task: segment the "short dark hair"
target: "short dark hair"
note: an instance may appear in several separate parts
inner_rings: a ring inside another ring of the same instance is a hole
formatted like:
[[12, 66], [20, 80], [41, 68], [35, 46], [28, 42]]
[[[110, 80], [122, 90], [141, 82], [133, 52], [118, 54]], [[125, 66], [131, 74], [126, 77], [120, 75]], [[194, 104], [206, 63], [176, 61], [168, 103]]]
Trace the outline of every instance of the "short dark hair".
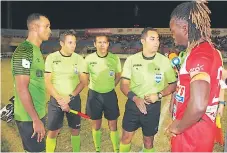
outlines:
[[109, 37], [107, 35], [103, 34], [97, 34], [99, 35], [95, 35], [94, 43], [95, 42], [96, 42], [97, 37], [106, 37], [107, 38], [107, 42], [109, 42]]
[[70, 30], [64, 31], [64, 32], [60, 34], [60, 36], [59, 40], [63, 42], [65, 41], [65, 37], [69, 35], [71, 36], [75, 36], [76, 38], [76, 32], [72, 29]]
[[155, 29], [151, 27], [147, 27], [146, 29], [145, 27], [141, 34], [141, 39], [145, 39], [147, 36], [148, 31], [153, 31], [157, 32], [157, 29]]
[[29, 15], [27, 19], [27, 27], [29, 27], [29, 24], [34, 21], [37, 20], [39, 20], [41, 16], [48, 18], [44, 15], [39, 13], [33, 13]]

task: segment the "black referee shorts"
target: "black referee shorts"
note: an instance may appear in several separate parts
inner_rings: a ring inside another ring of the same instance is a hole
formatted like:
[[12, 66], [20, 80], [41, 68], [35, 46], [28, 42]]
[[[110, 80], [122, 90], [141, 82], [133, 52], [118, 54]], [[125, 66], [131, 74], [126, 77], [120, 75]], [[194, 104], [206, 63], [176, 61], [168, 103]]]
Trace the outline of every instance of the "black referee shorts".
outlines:
[[[37, 135], [36, 133], [35, 137], [31, 138], [32, 135], [34, 131], [33, 128], [33, 122], [31, 121], [16, 121], [17, 126], [21, 137], [24, 150], [26, 150], [28, 152], [41, 152], [45, 150], [45, 140], [44, 138], [41, 142], [37, 142]], [[47, 117], [43, 117], [41, 120], [43, 123], [45, 127], [46, 118]]]
[[131, 132], [135, 131], [139, 128], [141, 127], [144, 136], [154, 136], [158, 131], [158, 130], [160, 115], [161, 102], [159, 101], [155, 103], [149, 104], [151, 105], [146, 105], [147, 110], [147, 114], [145, 116], [142, 112], [141, 114], [140, 110], [139, 110], [134, 102], [128, 99], [125, 106], [125, 111], [122, 123], [122, 128], [126, 131]]
[[[59, 106], [56, 100], [56, 99], [51, 96], [50, 101], [48, 104], [48, 119], [47, 124], [48, 130], [54, 131], [59, 129], [62, 128], [63, 124], [64, 115], [65, 113], [67, 118], [68, 124], [68, 126], [73, 129], [78, 129], [80, 128], [80, 124], [81, 118], [79, 115], [75, 115], [75, 114], [62, 111], [62, 110]], [[77, 95], [73, 101], [70, 101], [69, 105], [70, 109], [76, 110], [77, 111], [81, 111], [81, 100], [79, 94], [78, 97]]]
[[102, 118], [103, 113], [104, 111], [104, 117], [108, 120], [115, 120], [119, 117], [120, 113], [119, 112], [118, 101], [117, 96], [115, 90], [105, 93], [99, 93], [93, 90], [89, 89], [88, 94], [88, 96], [86, 108], [86, 113], [90, 116], [92, 120], [98, 120]]

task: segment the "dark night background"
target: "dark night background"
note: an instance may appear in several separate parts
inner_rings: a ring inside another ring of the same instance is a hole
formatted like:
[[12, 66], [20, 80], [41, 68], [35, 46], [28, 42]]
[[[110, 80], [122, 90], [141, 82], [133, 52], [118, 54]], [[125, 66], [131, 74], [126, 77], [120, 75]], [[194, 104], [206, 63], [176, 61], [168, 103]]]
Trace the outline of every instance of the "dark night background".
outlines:
[[[11, 6], [12, 28], [15, 29], [26, 29], [26, 20], [28, 15], [35, 12], [44, 14], [51, 20], [51, 29], [67, 29], [102, 28], [127, 28], [132, 27], [136, 24], [139, 24], [141, 28], [146, 27], [165, 28], [169, 28], [169, 18], [172, 11], [176, 6], [183, 2], [177, 1], [178, 2], [165, 1], [157, 2], [153, 1], [135, 2], [126, 1], [122, 2], [119, 1], [115, 2], [102, 2], [86, 1], [82, 2], [74, 1], [62, 2], [58, 1], [54, 2], [54, 1], [45, 2], [41, 1], [33, 2], [18, 2], [14, 1], [10, 2]], [[212, 12], [211, 17], [211, 22], [212, 28], [227, 28], [227, 2], [220, 2], [212, 1], [207, 4]], [[7, 2], [4, 0], [1, 4], [1, 15], [2, 13], [1, 22], [1, 28], [7, 28], [7, 15], [8, 17], [7, 8]], [[135, 16], [135, 11], [134, 9], [137, 4], [139, 9], [138, 12], [139, 16]]]

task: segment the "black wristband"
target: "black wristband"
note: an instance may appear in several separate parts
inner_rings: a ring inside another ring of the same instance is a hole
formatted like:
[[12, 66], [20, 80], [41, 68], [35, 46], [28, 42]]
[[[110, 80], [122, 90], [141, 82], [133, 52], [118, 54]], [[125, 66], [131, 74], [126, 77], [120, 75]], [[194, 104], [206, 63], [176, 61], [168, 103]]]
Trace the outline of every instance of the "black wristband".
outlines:
[[74, 100], [75, 98], [76, 97], [70, 94], [69, 97], [70, 97], [70, 101]]
[[129, 91], [127, 95], [128, 98], [133, 101], [133, 97], [137, 95], [133, 92], [131, 91]]

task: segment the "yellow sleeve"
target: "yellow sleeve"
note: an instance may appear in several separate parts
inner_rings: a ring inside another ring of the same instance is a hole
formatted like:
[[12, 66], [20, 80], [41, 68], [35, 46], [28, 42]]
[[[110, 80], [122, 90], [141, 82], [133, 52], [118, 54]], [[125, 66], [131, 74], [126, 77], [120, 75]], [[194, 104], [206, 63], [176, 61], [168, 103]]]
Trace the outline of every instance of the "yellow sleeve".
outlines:
[[117, 56], [117, 66], [116, 73], [120, 73], [122, 71], [120, 58]]
[[86, 63], [84, 58], [81, 56], [78, 58], [80, 59], [79, 62], [80, 66], [79, 67], [79, 72], [81, 73], [85, 73], [83, 72], [87, 73], [86, 67]]
[[122, 78], [131, 79], [131, 75], [132, 65], [131, 59], [132, 58], [128, 57], [125, 62], [124, 64], [123, 71], [121, 76]]
[[85, 63], [84, 67], [84, 71], [85, 73], [89, 73], [89, 57], [87, 55], [84, 61], [85, 62], [84, 65]]
[[52, 66], [53, 60], [51, 54], [49, 54], [46, 59], [45, 64], [45, 72], [52, 72], [53, 71]]

